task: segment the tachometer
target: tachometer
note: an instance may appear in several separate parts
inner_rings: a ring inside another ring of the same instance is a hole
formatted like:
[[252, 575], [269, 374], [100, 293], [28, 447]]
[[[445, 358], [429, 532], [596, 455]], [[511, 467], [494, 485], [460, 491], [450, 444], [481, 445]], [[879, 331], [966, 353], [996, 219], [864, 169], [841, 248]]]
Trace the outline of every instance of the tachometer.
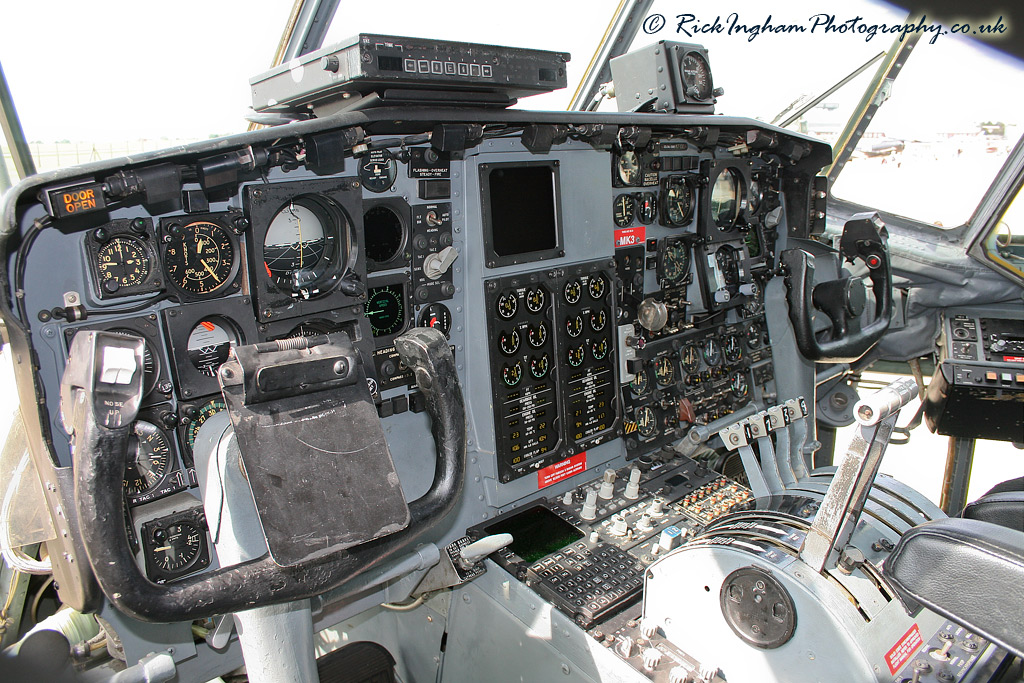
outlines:
[[582, 295], [582, 286], [579, 280], [572, 280], [565, 285], [564, 290], [564, 296], [567, 303], [572, 304], [578, 303]]
[[574, 316], [569, 316], [566, 320], [566, 330], [569, 337], [574, 338], [578, 337], [583, 332], [583, 319], [579, 314]]
[[217, 292], [230, 284], [234, 270], [236, 252], [233, 241], [227, 229], [210, 221], [197, 221], [184, 226], [173, 225], [168, 231], [166, 247], [164, 254], [164, 263], [168, 279], [181, 290], [190, 294], [205, 295]]
[[509, 292], [499, 296], [497, 300], [497, 311], [500, 316], [505, 319], [510, 319], [516, 314], [518, 307], [518, 300], [515, 292]]
[[536, 348], [542, 347], [547, 340], [547, 328], [545, 322], [541, 322], [535, 327], [531, 325], [528, 329], [528, 338], [530, 345]]

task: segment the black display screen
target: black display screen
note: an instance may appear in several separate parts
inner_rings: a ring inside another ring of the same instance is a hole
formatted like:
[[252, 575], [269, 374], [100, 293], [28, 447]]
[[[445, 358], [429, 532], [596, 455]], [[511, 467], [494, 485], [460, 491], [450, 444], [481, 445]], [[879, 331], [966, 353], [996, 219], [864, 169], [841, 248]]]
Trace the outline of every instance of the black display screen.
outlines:
[[487, 229], [485, 237], [491, 258], [506, 263], [516, 263], [528, 260], [515, 258], [528, 253], [537, 258], [550, 258], [545, 252], [551, 252], [560, 246], [560, 238], [557, 197], [558, 180], [556, 167], [548, 162], [517, 165], [500, 165], [489, 168], [485, 175], [485, 221]]
[[509, 549], [529, 564], [566, 546], [583, 537], [583, 532], [557, 516], [554, 512], [542, 506], [536, 506], [486, 527], [487, 534], [509, 533], [514, 537]]

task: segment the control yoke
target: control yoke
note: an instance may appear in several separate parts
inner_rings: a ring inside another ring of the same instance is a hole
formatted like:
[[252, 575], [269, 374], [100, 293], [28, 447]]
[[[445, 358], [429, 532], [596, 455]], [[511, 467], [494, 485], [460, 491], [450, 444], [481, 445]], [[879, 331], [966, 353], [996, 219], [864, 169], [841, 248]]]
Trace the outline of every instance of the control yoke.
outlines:
[[61, 389], [63, 419], [73, 438], [76, 507], [81, 519], [94, 521], [81, 527], [88, 561], [105, 595], [120, 610], [142, 620], [158, 622], [188, 621], [260, 606], [308, 598], [341, 585], [370, 568], [400, 553], [445, 517], [458, 501], [464, 481], [466, 449], [465, 409], [454, 360], [443, 333], [430, 328], [416, 328], [395, 339], [397, 351], [414, 374], [431, 419], [436, 455], [434, 479], [428, 492], [408, 505], [409, 524], [403, 530], [357, 545], [306, 558], [281, 566], [270, 553], [249, 561], [186, 578], [164, 586], [147, 581], [136, 564], [126, 537], [122, 483], [127, 459], [129, 435], [142, 398], [143, 340], [136, 337], [93, 331], [79, 333], [74, 338]]
[[[862, 260], [868, 268], [875, 300], [874, 320], [862, 325], [859, 320], [866, 302], [866, 295], [860, 278], [848, 277], [814, 284], [814, 257], [801, 249], [790, 249], [782, 252], [780, 259], [787, 273], [785, 279], [790, 318], [800, 352], [808, 360], [833, 363], [855, 362], [880, 340], [889, 327], [892, 313], [892, 274], [886, 247], [887, 232], [876, 212], [865, 212], [854, 215], [845, 225], [840, 242], [840, 253], [847, 261]], [[817, 339], [812, 325], [813, 307], [827, 314], [832, 324], [831, 339], [824, 341]]]

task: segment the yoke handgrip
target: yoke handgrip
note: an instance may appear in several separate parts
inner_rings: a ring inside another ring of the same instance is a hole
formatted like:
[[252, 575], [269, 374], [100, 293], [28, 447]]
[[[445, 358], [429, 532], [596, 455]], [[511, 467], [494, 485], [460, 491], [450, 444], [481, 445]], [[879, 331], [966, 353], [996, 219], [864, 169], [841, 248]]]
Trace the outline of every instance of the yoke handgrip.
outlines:
[[[458, 501], [464, 483], [466, 450], [465, 408], [454, 360], [444, 334], [431, 328], [415, 328], [396, 339], [396, 348], [404, 364], [412, 370], [425, 400], [437, 454], [433, 481], [427, 493], [409, 504], [410, 522], [407, 528], [388, 537], [288, 567], [278, 566], [268, 554], [247, 562], [188, 577], [167, 585], [155, 585], [141, 574], [127, 541], [121, 491], [127, 456], [129, 427], [109, 428], [99, 424], [90, 411], [76, 411], [73, 427], [76, 507], [82, 521], [83, 540], [89, 562], [105, 595], [119, 610], [144, 621], [163, 622], [189, 621], [261, 606], [308, 598], [342, 585], [359, 574], [395, 556], [443, 519]], [[96, 350], [93, 333], [79, 333], [74, 340], [65, 379], [82, 374], [75, 367], [91, 363]]]
[[[840, 252], [849, 259], [859, 258], [868, 266], [875, 302], [874, 320], [859, 328], [856, 319], [860, 312], [855, 301], [839, 300], [850, 290], [848, 281], [838, 280], [814, 284], [814, 257], [801, 249], [787, 249], [780, 254], [780, 261], [787, 274], [785, 279], [789, 316], [800, 352], [807, 360], [832, 363], [847, 363], [857, 361], [878, 342], [888, 329], [892, 315], [892, 272], [886, 248], [886, 231], [876, 213], [857, 213], [846, 223], [840, 242]], [[813, 308], [823, 310], [832, 322], [832, 338], [824, 342], [817, 338], [812, 325]]]

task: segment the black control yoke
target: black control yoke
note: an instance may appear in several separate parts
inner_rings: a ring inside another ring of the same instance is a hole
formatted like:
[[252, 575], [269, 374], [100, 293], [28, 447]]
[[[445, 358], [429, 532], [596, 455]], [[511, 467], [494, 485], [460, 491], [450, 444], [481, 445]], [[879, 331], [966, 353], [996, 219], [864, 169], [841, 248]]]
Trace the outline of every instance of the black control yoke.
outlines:
[[[848, 277], [814, 284], [814, 257], [801, 249], [790, 249], [782, 252], [780, 259], [785, 270], [789, 316], [800, 352], [808, 360], [833, 363], [855, 362], [877, 343], [889, 328], [892, 311], [892, 273], [886, 246], [887, 230], [876, 212], [862, 212], [854, 215], [845, 225], [840, 241], [840, 253], [847, 261], [862, 260], [869, 270], [875, 302], [874, 319], [862, 327], [859, 318], [867, 301], [861, 279]], [[827, 314], [832, 324], [831, 339], [823, 342], [817, 339], [812, 326], [813, 307]]]
[[87, 556], [103, 592], [118, 609], [137, 618], [154, 622], [190, 621], [260, 606], [308, 598], [340, 586], [355, 576], [399, 553], [444, 518], [458, 501], [464, 483], [466, 450], [465, 408], [452, 353], [443, 334], [431, 328], [415, 328], [395, 339], [396, 347], [404, 363], [414, 372], [431, 418], [437, 460], [432, 485], [424, 495], [409, 504], [410, 522], [405, 529], [386, 537], [289, 566], [278, 565], [269, 554], [246, 562], [189, 577], [164, 585], [152, 584], [139, 570], [127, 541], [122, 488], [131, 426], [142, 397], [143, 339], [93, 330], [75, 335], [61, 388], [62, 410], [66, 427], [73, 433], [75, 496]]

